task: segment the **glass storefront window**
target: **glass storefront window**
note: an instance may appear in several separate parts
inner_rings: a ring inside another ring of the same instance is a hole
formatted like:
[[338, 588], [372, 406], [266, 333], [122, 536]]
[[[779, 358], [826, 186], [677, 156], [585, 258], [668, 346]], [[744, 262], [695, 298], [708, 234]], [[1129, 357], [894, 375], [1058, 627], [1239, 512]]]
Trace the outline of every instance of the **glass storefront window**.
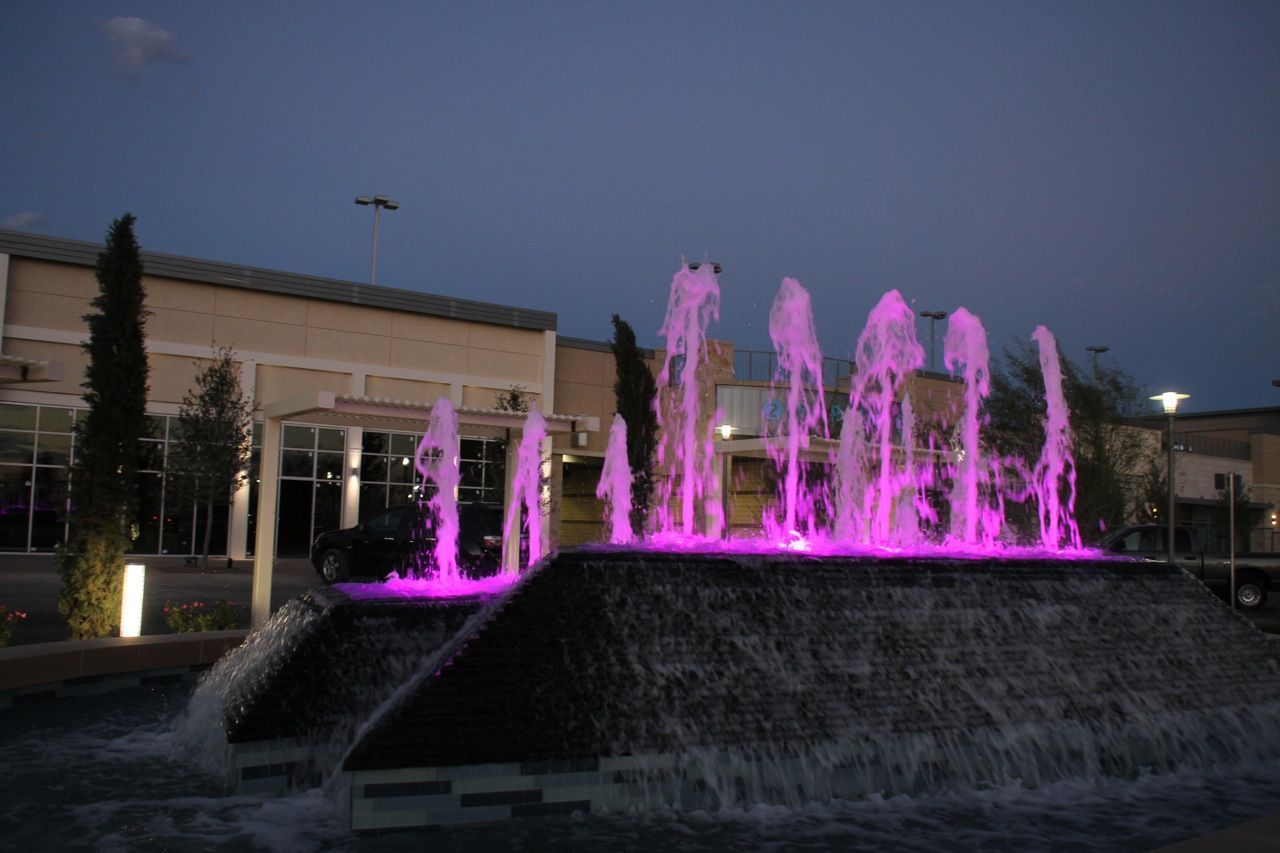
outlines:
[[68, 433], [73, 432], [76, 410], [44, 406], [40, 406], [39, 411], [39, 430], [43, 433], [51, 432]]
[[0, 431], [0, 462], [19, 463], [31, 464], [34, 446], [34, 433], [24, 432]]
[[33, 406], [9, 403], [0, 403], [0, 429], [7, 429], [32, 431], [36, 429], [37, 408]]
[[316, 434], [316, 428], [286, 424], [283, 426], [281, 443], [284, 448], [298, 448], [310, 450], [315, 450]]
[[53, 434], [41, 433], [39, 437], [37, 446], [36, 465], [43, 465], [65, 467], [69, 466], [71, 462], [71, 449], [72, 437], [68, 434]]

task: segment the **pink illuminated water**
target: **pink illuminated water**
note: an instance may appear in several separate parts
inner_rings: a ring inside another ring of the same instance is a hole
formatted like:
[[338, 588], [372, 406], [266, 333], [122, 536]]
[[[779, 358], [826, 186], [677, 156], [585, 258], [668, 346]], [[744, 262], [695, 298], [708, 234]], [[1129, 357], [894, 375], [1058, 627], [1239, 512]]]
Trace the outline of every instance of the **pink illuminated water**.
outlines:
[[435, 403], [431, 412], [428, 428], [415, 453], [415, 466], [425, 485], [434, 483], [435, 491], [429, 502], [436, 541], [427, 580], [447, 586], [458, 583], [457, 548], [459, 524], [457, 506], [457, 489], [460, 481], [459, 466], [457, 416], [450, 399], [442, 396]]
[[677, 531], [670, 509], [673, 499], [678, 496], [681, 516], [677, 532], [687, 536], [695, 534], [695, 513], [700, 499], [717, 493], [716, 480], [718, 476], [710, 449], [711, 436], [705, 427], [700, 434], [699, 367], [707, 361], [706, 332], [710, 321], [719, 319], [720, 290], [711, 264], [702, 264], [697, 269], [683, 268], [672, 279], [665, 320], [659, 332], [666, 340], [666, 361], [657, 379], [658, 395], [654, 403], [661, 435], [657, 453], [657, 468], [671, 474], [658, 482], [656, 509], [657, 530], [666, 535]]
[[[816, 439], [828, 436], [821, 379], [822, 365], [808, 292], [793, 279], [785, 279], [770, 313], [770, 331], [780, 364], [774, 387], [786, 386], [786, 418], [772, 435], [766, 429], [765, 446], [780, 475], [778, 502], [764, 511], [761, 538], [726, 540], [718, 537], [722, 518], [711, 428], [722, 416], [708, 420], [698, 406], [699, 371], [706, 367], [706, 327], [718, 314], [719, 290], [709, 269], [697, 271], [683, 270], [674, 279], [662, 334], [668, 338], [668, 356], [655, 405], [664, 432], [658, 454], [659, 470], [672, 474], [658, 490], [654, 531], [641, 546], [669, 550], [722, 550], [760, 552], [781, 549], [818, 554], [1007, 555], [1049, 552], [1063, 557], [1097, 557], [1097, 552], [1083, 548], [1074, 516], [1075, 473], [1056, 350], [1052, 337], [1042, 326], [1036, 332], [1047, 389], [1046, 444], [1033, 468], [1021, 459], [996, 458], [983, 447], [984, 403], [990, 392], [989, 348], [981, 319], [963, 307], [951, 313], [944, 342], [944, 364], [960, 381], [963, 403], [954, 409], [950, 436], [921, 427], [905, 383], [924, 363], [924, 352], [916, 337], [914, 312], [896, 290], [885, 294], [869, 315], [855, 346], [856, 367], [838, 443], [829, 449], [830, 484], [805, 482], [803, 461]], [[1042, 526], [1034, 545], [1013, 544], [1003, 516], [1008, 501], [1036, 500]], [[946, 494], [950, 512], [949, 533], [938, 533], [939, 515], [929, 496]], [[706, 530], [696, 531], [693, 518], [699, 497], [706, 501]], [[677, 503], [681, 519], [672, 520]], [[688, 353], [682, 364], [673, 357]]]
[[962, 307], [950, 314], [944, 345], [944, 364], [953, 374], [960, 375], [964, 382], [964, 406], [960, 416], [960, 455], [953, 474], [950, 503], [952, 512], [951, 536], [965, 544], [992, 548], [999, 536], [1003, 520], [1003, 507], [998, 491], [992, 487], [995, 473], [989, 466], [996, 463], [985, 459], [980, 441], [981, 403], [990, 394], [989, 352], [985, 330], [977, 316]]
[[596, 496], [604, 502], [606, 526], [608, 531], [607, 541], [612, 544], [630, 544], [634, 538], [630, 517], [632, 506], [631, 494], [632, 476], [627, 453], [627, 424], [620, 414], [615, 414], [611, 427], [601, 476], [596, 489]]
[[542, 554], [542, 539], [540, 495], [542, 482], [542, 447], [546, 434], [545, 420], [534, 403], [527, 415], [518, 447], [516, 468], [512, 475], [513, 489], [513, 498], [506, 511], [505, 531], [508, 542], [518, 536], [521, 523], [521, 511], [523, 508], [524, 524], [528, 534], [530, 563], [535, 562]]
[[924, 350], [915, 337], [915, 314], [896, 289], [885, 294], [869, 315], [865, 326], [857, 341], [855, 353], [856, 371], [851, 389], [851, 407], [862, 409], [864, 420], [875, 436], [876, 455], [874, 477], [869, 484], [872, 494], [866, 502], [868, 511], [868, 536], [872, 542], [887, 543], [892, 542], [892, 512], [903, 483], [895, 466], [895, 449], [893, 439], [893, 410], [900, 388], [909, 374], [924, 365]]
[[1036, 327], [1032, 335], [1039, 348], [1039, 359], [1045, 384], [1047, 411], [1045, 426], [1046, 439], [1041, 456], [1034, 469], [1032, 487], [1037, 499], [1041, 530], [1041, 544], [1045, 549], [1056, 550], [1064, 544], [1078, 549], [1082, 543], [1074, 515], [1074, 505], [1076, 493], [1076, 471], [1070, 449], [1069, 414], [1063, 392], [1061, 371], [1055, 337], [1042, 325]]
[[781, 435], [772, 437], [767, 446], [769, 455], [782, 477], [781, 513], [766, 510], [763, 520], [766, 535], [778, 541], [803, 531], [809, 539], [817, 535], [813, 493], [802, 487], [801, 451], [808, 450], [810, 434], [817, 428], [823, 436], [827, 435], [826, 406], [822, 381], [822, 355], [818, 344], [809, 294], [794, 278], [784, 278], [769, 314], [769, 330], [778, 358], [778, 374], [774, 381], [786, 384], [785, 422], [779, 427]]

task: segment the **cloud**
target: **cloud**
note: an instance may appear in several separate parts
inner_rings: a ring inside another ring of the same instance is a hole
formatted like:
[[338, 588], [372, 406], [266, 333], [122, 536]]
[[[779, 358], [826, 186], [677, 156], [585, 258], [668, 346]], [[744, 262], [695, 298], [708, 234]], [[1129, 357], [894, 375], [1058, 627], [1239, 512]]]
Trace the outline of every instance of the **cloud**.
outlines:
[[188, 61], [189, 55], [179, 47], [173, 34], [153, 23], [137, 17], [115, 17], [103, 22], [101, 26], [111, 47], [114, 62], [119, 70], [129, 77], [133, 77], [145, 67], [162, 62], [182, 63]]
[[0, 221], [0, 226], [7, 229], [26, 230], [38, 225], [44, 221], [45, 216], [42, 212], [34, 211], [23, 211], [11, 215]]

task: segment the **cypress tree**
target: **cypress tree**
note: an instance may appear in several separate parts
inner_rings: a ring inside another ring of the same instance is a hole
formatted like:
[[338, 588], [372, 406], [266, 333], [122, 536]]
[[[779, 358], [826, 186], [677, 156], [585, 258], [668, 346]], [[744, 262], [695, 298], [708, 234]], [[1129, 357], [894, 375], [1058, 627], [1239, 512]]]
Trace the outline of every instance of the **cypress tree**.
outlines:
[[132, 229], [136, 218], [127, 213], [112, 223], [95, 270], [100, 293], [90, 302], [94, 311], [83, 316], [90, 334], [84, 348], [88, 358], [83, 386], [88, 410], [76, 423], [72, 492], [73, 509], [69, 543], [58, 555], [63, 586], [59, 596], [59, 610], [68, 622], [72, 638], [106, 636], [118, 630], [125, 553], [135, 530], [140, 441], [147, 429], [145, 413], [149, 371], [144, 341], [146, 317], [140, 251]]
[[629, 466], [632, 472], [632, 527], [638, 531], [643, 530], [652, 499], [654, 487], [654, 458], [657, 442], [657, 419], [653, 404], [656, 393], [656, 382], [645, 360], [643, 351], [637, 346], [635, 334], [631, 326], [615, 314], [611, 317], [615, 332], [611, 347], [615, 360], [616, 377], [614, 387], [617, 411], [627, 423], [627, 450]]

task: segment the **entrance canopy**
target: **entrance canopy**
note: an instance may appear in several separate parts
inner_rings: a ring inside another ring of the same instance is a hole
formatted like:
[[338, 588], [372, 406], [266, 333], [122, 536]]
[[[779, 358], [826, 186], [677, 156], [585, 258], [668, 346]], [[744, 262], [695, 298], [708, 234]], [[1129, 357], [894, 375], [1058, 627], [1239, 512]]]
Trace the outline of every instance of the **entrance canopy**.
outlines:
[[[264, 413], [252, 599], [252, 625], [255, 629], [265, 623], [270, 613], [270, 597], [275, 556], [279, 468], [282, 422], [287, 420], [355, 427], [379, 426], [425, 432], [433, 406], [424, 402], [344, 395], [321, 391], [271, 403], [264, 407]], [[458, 406], [455, 410], [459, 427], [494, 427], [520, 431], [527, 414], [515, 411]], [[594, 416], [543, 413], [548, 435], [599, 430], [599, 418]], [[508, 493], [513, 470], [507, 466]]]

